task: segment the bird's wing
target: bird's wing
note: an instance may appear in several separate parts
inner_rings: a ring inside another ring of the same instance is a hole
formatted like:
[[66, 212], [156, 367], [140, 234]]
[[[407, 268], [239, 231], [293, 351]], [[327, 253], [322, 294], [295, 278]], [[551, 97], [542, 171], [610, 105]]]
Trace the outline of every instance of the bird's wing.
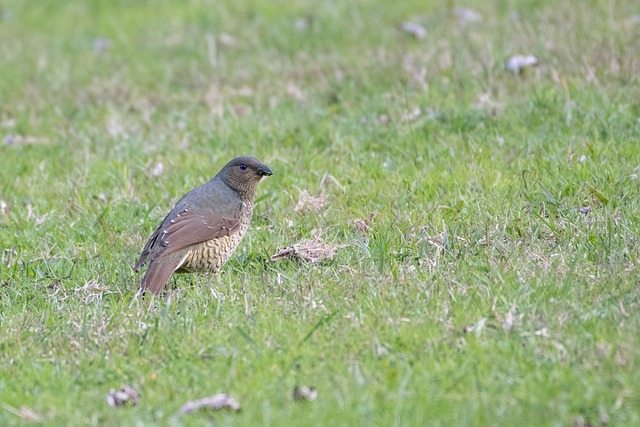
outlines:
[[144, 264], [150, 253], [151, 249], [155, 244], [157, 240], [158, 236], [161, 232], [163, 222], [160, 226], [156, 229], [143, 248], [141, 255], [134, 268], [134, 271], [139, 271], [140, 267]]
[[194, 213], [185, 209], [176, 215], [170, 222], [160, 229], [155, 232], [159, 233], [154, 238], [159, 241], [160, 247], [152, 255], [152, 260], [161, 256], [163, 257], [190, 246], [210, 240], [230, 235], [238, 231], [240, 224], [240, 217], [226, 217], [218, 213], [210, 211], [202, 213]]
[[136, 270], [143, 264], [146, 259], [150, 257], [150, 263], [141, 283], [141, 288], [156, 294], [160, 293], [171, 275], [184, 261], [187, 252], [181, 250], [196, 244], [230, 235], [239, 229], [240, 222], [239, 218], [228, 218], [220, 214], [211, 211], [197, 214], [185, 209], [176, 215], [171, 220], [165, 219], [148, 241], [136, 266]]

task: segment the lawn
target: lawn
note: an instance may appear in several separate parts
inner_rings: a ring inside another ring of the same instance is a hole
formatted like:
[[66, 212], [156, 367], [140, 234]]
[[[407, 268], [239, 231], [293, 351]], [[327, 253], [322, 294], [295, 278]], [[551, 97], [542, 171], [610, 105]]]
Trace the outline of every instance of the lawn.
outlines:
[[[549, 0], [458, 2], [419, 1], [95, 0], [4, 0], [0, 10], [0, 425], [197, 425], [566, 426], [640, 426], [640, 9], [631, 2], [596, 0], [560, 2]], [[206, 275], [176, 275], [160, 298], [136, 295], [142, 274], [131, 270], [146, 239], [181, 195], [213, 177], [229, 159], [254, 154], [275, 172], [260, 185], [252, 226], [219, 279]], [[277, 251], [309, 239], [322, 239], [336, 254], [314, 263], [291, 259], [271, 261]], [[241, 411], [201, 411], [181, 415], [183, 403], [223, 392], [240, 402]], [[109, 407], [106, 395], [126, 383], [139, 394], [137, 406]], [[535, 55], [540, 64], [513, 73], [504, 66], [513, 55]], [[291, 395], [295, 386], [315, 387], [316, 400], [296, 400]]]

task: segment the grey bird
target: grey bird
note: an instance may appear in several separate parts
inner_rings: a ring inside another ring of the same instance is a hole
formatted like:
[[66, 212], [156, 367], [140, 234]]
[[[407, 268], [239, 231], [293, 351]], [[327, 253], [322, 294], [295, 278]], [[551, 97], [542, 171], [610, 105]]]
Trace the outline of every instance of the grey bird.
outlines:
[[253, 157], [238, 157], [226, 164], [212, 180], [186, 193], [176, 204], [147, 242], [135, 267], [136, 272], [147, 260], [149, 264], [141, 282], [141, 289], [160, 294], [173, 272], [212, 272], [217, 274], [230, 257], [249, 227], [253, 211], [253, 204], [258, 184], [263, 177], [272, 175], [271, 169]]

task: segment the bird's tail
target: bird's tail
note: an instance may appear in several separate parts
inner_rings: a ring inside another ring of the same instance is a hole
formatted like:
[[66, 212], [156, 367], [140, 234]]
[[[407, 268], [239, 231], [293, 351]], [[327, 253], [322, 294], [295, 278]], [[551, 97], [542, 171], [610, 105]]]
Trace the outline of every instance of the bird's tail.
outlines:
[[160, 257], [157, 259], [151, 261], [145, 274], [141, 282], [141, 288], [143, 292], [147, 290], [156, 295], [162, 292], [172, 273], [181, 265], [183, 260], [177, 254], [173, 254], [166, 257]]

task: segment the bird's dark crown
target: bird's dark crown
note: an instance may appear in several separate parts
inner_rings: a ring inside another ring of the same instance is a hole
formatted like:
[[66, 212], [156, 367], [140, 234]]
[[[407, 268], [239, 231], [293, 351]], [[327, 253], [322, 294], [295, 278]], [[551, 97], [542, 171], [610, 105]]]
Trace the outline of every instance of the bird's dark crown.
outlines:
[[[265, 176], [273, 175], [271, 169], [254, 157], [245, 156], [236, 158], [227, 163], [223, 169], [227, 174], [240, 175], [244, 175], [248, 177], [252, 175]], [[237, 173], [239, 170], [240, 174]]]

